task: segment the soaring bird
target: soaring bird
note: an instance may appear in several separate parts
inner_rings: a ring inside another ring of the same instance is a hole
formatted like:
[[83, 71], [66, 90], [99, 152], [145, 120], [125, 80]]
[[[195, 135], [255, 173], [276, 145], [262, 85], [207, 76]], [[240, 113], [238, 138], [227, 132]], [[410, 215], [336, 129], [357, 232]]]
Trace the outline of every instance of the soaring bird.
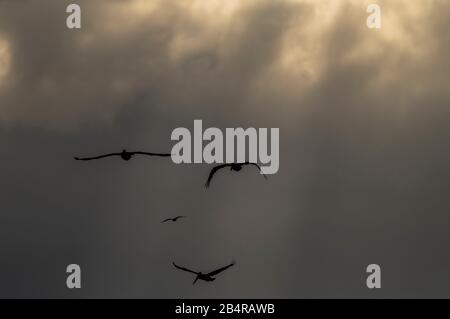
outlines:
[[187, 216], [177, 216], [173, 218], [168, 218], [162, 221], [161, 223], [164, 223], [170, 221], [176, 222], [177, 220], [181, 218], [185, 218]]
[[131, 159], [132, 157], [133, 156], [138, 154], [141, 155], [155, 156], [164, 157], [168, 157], [172, 155], [170, 154], [153, 153], [136, 151], [134, 152], [129, 152], [125, 150], [121, 150], [123, 151], [119, 153], [111, 153], [93, 157], [79, 158], [81, 157], [74, 157], [75, 160], [80, 160], [85, 161], [99, 159], [107, 157], [116, 156], [120, 156], [123, 160], [127, 161]]
[[[261, 172], [261, 169], [259, 165], [255, 163], [247, 162], [243, 162], [245, 163], [232, 163], [222, 164], [214, 167], [211, 171], [208, 178], [205, 186], [208, 188], [215, 173], [219, 170], [226, 167], [230, 167], [230, 170], [235, 171], [237, 172], [241, 170], [244, 165], [252, 165], [256, 166]], [[262, 174], [262, 175], [267, 179], [267, 175]]]
[[232, 263], [228, 265], [208, 273], [204, 274], [201, 272], [196, 272], [192, 270], [176, 265], [173, 261], [173, 265], [177, 268], [181, 270], [195, 274], [196, 274], [196, 277], [193, 283], [194, 284], [195, 284], [197, 280], [201, 280], [209, 282], [213, 281], [217, 278], [213, 278], [213, 276], [215, 276], [232, 266], [236, 264], [235, 263], [234, 260]]

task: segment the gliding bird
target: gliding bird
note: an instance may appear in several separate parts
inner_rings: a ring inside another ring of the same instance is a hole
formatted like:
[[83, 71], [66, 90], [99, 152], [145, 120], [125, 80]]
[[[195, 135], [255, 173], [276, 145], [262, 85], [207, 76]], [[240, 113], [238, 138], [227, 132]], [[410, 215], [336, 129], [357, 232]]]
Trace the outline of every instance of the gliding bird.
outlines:
[[197, 280], [201, 280], [209, 282], [213, 281], [217, 278], [213, 278], [213, 276], [215, 276], [232, 266], [236, 264], [235, 263], [234, 260], [232, 263], [228, 265], [208, 273], [204, 274], [202, 272], [198, 272], [176, 265], [173, 261], [173, 265], [177, 268], [181, 270], [195, 274], [196, 274], [196, 277], [193, 283], [194, 284], [195, 284]]
[[127, 161], [131, 159], [134, 155], [143, 155], [154, 156], [165, 157], [169, 157], [172, 155], [170, 154], [153, 153], [136, 151], [134, 152], [129, 152], [125, 150], [121, 150], [123, 151], [119, 153], [111, 153], [93, 157], [79, 158], [81, 157], [74, 157], [75, 160], [79, 160], [84, 161], [99, 159], [107, 157], [116, 156], [120, 156], [123, 160]]
[[163, 223], [170, 221], [176, 222], [178, 219], [182, 218], [186, 218], [186, 216], [177, 216], [173, 218], [168, 218], [160, 222]]

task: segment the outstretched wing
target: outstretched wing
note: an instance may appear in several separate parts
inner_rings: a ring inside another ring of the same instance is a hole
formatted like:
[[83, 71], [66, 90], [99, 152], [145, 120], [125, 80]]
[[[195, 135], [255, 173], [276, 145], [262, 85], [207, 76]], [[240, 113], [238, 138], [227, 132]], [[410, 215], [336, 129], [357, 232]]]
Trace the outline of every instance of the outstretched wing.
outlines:
[[99, 159], [112, 156], [119, 156], [122, 154], [120, 153], [111, 153], [107, 154], [94, 157], [88, 157], [84, 158], [74, 157], [75, 160], [78, 160], [85, 161]]
[[158, 153], [143, 152], [138, 151], [134, 152], [131, 152], [133, 155], [136, 154], [152, 156], [166, 157], [170, 157], [171, 155], [172, 154]]
[[168, 218], [160, 222], [163, 223], [164, 223], [173, 219], [170, 218]]
[[207, 180], [205, 187], [208, 188], [213, 177], [216, 172], [221, 169], [228, 166], [231, 166], [231, 164], [220, 164], [222, 165], [215, 166], [211, 171]]
[[246, 162], [243, 164], [248, 165], [252, 165], [256, 166], [265, 179], [267, 179], [267, 176], [261, 172], [261, 167], [256, 163], [250, 162]]
[[173, 265], [177, 268], [181, 270], [195, 274], [199, 274], [198, 273], [192, 270], [176, 265], [173, 261]]
[[173, 219], [176, 221], [181, 218], [185, 218], [187, 216], [178, 216]]
[[234, 265], [235, 265], [235, 264], [234, 260], [232, 263], [228, 265], [213, 271], [207, 274], [209, 276], [214, 276], [229, 268]]

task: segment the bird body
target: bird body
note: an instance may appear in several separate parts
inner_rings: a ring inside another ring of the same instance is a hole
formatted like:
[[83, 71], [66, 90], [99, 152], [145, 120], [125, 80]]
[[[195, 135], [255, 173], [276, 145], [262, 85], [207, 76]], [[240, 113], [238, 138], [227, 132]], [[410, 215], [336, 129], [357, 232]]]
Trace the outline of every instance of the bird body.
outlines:
[[120, 155], [122, 159], [127, 161], [131, 159], [133, 155], [133, 153], [129, 152], [125, 151], [127, 150], [122, 150], [122, 153], [121, 151]]
[[243, 168], [241, 167], [245, 164], [237, 164], [233, 163], [232, 165], [231, 163], [230, 170], [239, 171]]
[[197, 281], [198, 280], [202, 280], [207, 282], [211, 282], [215, 280], [217, 278], [214, 278], [206, 274], [204, 274], [200, 272], [199, 272], [196, 277], [193, 283], [194, 285]]
[[176, 265], [173, 261], [173, 265], [178, 269], [195, 274], [197, 276], [196, 277], [193, 283], [194, 285], [198, 280], [202, 280], [207, 282], [211, 282], [215, 280], [214, 276], [215, 276], [234, 265], [236, 265], [235, 264], [234, 260], [232, 263], [228, 265], [215, 270], [211, 272], [205, 274], [201, 272], [197, 272], [181, 266]]
[[107, 157], [118, 156], [120, 156], [123, 160], [128, 161], [135, 155], [146, 155], [151, 156], [166, 157], [170, 157], [171, 155], [172, 154], [157, 153], [153, 153], [137, 151], [129, 152], [124, 149], [122, 152], [105, 154], [103, 155], [92, 157], [88, 157], [82, 158], [78, 157], [74, 157], [75, 160], [79, 160], [84, 161], [99, 159]]

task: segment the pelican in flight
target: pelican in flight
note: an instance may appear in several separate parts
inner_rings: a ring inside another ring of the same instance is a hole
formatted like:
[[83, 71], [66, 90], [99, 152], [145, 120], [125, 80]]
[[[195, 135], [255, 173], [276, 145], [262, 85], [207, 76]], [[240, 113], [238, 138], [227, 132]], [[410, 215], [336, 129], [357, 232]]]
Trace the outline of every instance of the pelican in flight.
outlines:
[[127, 161], [131, 159], [134, 155], [146, 155], [151, 156], [168, 157], [172, 155], [170, 154], [153, 153], [136, 151], [134, 152], [129, 152], [125, 150], [121, 150], [123, 151], [119, 153], [111, 153], [93, 157], [88, 157], [82, 158], [78, 157], [74, 157], [75, 160], [79, 160], [84, 161], [99, 159], [107, 157], [116, 156], [120, 156], [123, 160]]
[[[237, 172], [241, 170], [244, 165], [252, 165], [256, 166], [261, 172], [261, 169], [259, 165], [255, 163], [247, 162], [243, 162], [245, 163], [232, 163], [222, 164], [214, 167], [211, 171], [208, 178], [205, 186], [208, 188], [215, 173], [219, 170], [226, 167], [230, 167], [231, 172], [232, 171], [236, 171]], [[261, 174], [263, 175], [265, 179], [267, 179], [267, 175]]]
[[178, 219], [182, 218], [186, 218], [186, 216], [177, 216], [173, 218], [168, 218], [162, 221], [161, 223], [164, 223], [170, 221], [176, 222]]
[[213, 281], [217, 278], [213, 278], [213, 276], [215, 276], [232, 266], [236, 264], [235, 263], [234, 260], [232, 263], [228, 265], [208, 273], [204, 274], [202, 272], [198, 272], [176, 265], [173, 261], [173, 265], [177, 268], [184, 271], [192, 273], [196, 275], [196, 277], [193, 283], [194, 284], [198, 281], [196, 280], [201, 280], [209, 282]]

